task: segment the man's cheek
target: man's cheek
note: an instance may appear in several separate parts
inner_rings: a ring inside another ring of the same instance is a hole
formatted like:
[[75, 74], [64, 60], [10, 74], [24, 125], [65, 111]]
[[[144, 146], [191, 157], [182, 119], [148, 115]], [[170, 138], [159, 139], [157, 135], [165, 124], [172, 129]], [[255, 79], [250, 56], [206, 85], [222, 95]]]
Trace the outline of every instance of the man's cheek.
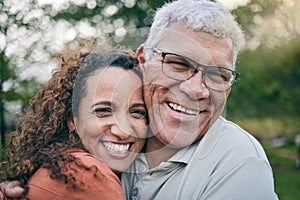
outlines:
[[[154, 82], [154, 83], [159, 81], [162, 77], [161, 78], [162, 72], [161, 67], [157, 66], [157, 64], [147, 64], [149, 65], [145, 65], [144, 70], [144, 83], [146, 84]], [[160, 65], [159, 63], [158, 65]]]

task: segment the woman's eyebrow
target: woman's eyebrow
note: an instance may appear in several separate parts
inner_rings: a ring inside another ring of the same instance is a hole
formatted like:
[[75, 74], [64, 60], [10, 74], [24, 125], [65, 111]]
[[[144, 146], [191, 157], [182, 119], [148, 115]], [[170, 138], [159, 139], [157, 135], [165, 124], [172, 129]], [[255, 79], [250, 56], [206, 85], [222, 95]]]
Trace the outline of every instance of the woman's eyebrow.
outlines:
[[91, 109], [92, 108], [98, 105], [105, 105], [110, 106], [113, 104], [109, 101], [101, 101], [97, 102], [91, 105]]
[[146, 107], [144, 103], [135, 103], [130, 106], [131, 107]]

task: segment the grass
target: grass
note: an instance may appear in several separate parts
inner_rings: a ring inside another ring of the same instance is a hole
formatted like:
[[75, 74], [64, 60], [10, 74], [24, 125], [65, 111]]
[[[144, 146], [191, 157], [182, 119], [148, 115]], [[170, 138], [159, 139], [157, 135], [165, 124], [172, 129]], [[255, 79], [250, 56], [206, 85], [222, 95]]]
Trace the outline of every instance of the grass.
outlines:
[[232, 119], [232, 122], [233, 121], [249, 132], [256, 137], [260, 139], [271, 139], [279, 136], [282, 135], [290, 139], [294, 138], [295, 134], [299, 133], [300, 129], [300, 117], [268, 117], [264, 118], [254, 118], [236, 119]]
[[275, 169], [274, 171], [275, 185], [275, 189], [278, 196], [280, 200], [295, 200], [300, 199], [300, 194], [299, 190], [300, 186], [300, 170], [290, 169]]
[[288, 141], [286, 145], [279, 147], [273, 147], [264, 141], [263, 144], [270, 162], [273, 168], [275, 185], [275, 190], [280, 200], [293, 200], [300, 199], [300, 194], [299, 190], [300, 186], [300, 169], [295, 169], [296, 147], [292, 141]]

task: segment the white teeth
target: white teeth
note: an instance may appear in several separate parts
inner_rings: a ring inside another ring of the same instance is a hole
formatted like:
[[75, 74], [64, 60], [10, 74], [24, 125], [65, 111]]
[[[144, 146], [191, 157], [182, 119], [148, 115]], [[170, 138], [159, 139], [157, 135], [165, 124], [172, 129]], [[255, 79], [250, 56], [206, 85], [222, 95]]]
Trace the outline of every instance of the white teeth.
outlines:
[[130, 146], [130, 144], [129, 143], [125, 144], [117, 144], [110, 142], [102, 142], [105, 148], [110, 151], [114, 153], [126, 153], [128, 150]]
[[183, 107], [177, 104], [173, 103], [171, 103], [171, 102], [167, 104], [173, 109], [181, 112], [184, 113], [192, 115], [197, 115], [201, 112], [196, 110], [191, 110]]

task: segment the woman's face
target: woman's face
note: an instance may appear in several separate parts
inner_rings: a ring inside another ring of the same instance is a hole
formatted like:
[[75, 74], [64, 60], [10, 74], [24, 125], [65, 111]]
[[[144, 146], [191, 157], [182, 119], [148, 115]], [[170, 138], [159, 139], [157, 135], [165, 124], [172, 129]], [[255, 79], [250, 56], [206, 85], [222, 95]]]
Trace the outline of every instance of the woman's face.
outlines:
[[87, 77], [85, 86], [86, 94], [81, 101], [79, 107], [79, 115], [75, 119], [76, 130], [81, 138], [83, 143], [87, 150], [105, 162], [113, 171], [118, 172], [125, 171], [133, 161], [144, 145], [147, 127], [146, 110], [143, 99], [142, 88], [142, 82], [139, 76], [132, 71], [123, 69], [119, 67], [108, 67], [108, 68], [96, 70], [91, 76]]

